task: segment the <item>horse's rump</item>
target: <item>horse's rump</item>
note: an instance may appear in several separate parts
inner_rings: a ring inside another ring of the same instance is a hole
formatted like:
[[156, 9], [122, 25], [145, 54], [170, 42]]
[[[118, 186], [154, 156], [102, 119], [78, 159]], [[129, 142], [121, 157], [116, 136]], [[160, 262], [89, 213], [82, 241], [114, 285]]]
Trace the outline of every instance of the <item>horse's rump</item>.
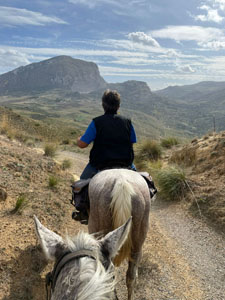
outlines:
[[94, 176], [90, 183], [89, 188], [90, 208], [89, 225], [88, 223], [89, 232], [103, 232], [104, 234], [120, 226], [132, 215], [132, 228], [129, 237], [121, 250], [115, 260], [115, 264], [120, 264], [126, 257], [130, 258], [131, 249], [135, 247], [139, 244], [139, 239], [142, 246], [143, 242], [143, 235], [145, 239], [146, 233], [147, 233], [150, 204], [150, 199], [148, 187], [144, 179], [136, 172], [124, 169], [112, 169], [103, 171]]

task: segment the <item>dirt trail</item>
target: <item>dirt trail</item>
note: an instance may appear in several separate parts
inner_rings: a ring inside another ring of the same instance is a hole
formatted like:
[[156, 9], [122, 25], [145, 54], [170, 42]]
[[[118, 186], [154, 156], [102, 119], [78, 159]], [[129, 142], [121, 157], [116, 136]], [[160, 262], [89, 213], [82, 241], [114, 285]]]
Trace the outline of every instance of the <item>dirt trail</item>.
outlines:
[[[52, 264], [47, 264], [44, 260], [40, 249], [37, 245], [32, 217], [34, 213], [38, 216], [45, 226], [62, 235], [67, 231], [70, 236], [74, 235], [81, 229], [87, 231], [87, 227], [71, 219], [72, 206], [69, 202], [71, 195], [70, 187], [71, 181], [71, 175], [64, 171], [50, 159], [34, 150], [12, 141], [0, 137], [0, 186], [7, 190], [8, 196], [7, 201], [0, 201], [0, 300], [45, 300], [45, 274], [52, 269]], [[158, 198], [152, 205], [150, 216], [150, 229], [143, 248], [143, 257], [139, 269], [139, 277], [133, 300], [225, 300], [225, 295], [225, 248], [224, 237], [216, 233], [201, 221], [192, 217], [181, 203], [168, 205], [161, 203]], [[68, 158], [73, 162], [69, 171], [73, 174], [79, 175], [87, 162], [88, 156], [64, 151], [59, 153], [55, 160], [60, 161]], [[117, 288], [119, 300], [127, 300], [127, 294], [125, 280], [125, 275], [128, 265], [125, 263], [117, 269], [118, 286]], [[25, 191], [30, 202], [22, 214], [15, 214], [11, 213], [18, 195]], [[48, 179], [51, 174], [59, 176], [59, 186], [54, 190], [48, 188]]]
[[[143, 258], [139, 270], [139, 277], [137, 286], [135, 290], [135, 299], [148, 300], [162, 300], [166, 299], [175, 300], [225, 300], [225, 239], [207, 226], [203, 221], [194, 218], [189, 214], [186, 208], [179, 203], [168, 205], [162, 203], [157, 199], [152, 205], [150, 217], [150, 229], [143, 250]], [[70, 158], [73, 162], [71, 169], [72, 173], [79, 174], [87, 162], [87, 158], [83, 155], [73, 153], [63, 152], [56, 158], [60, 161], [66, 158]], [[125, 278], [125, 274], [127, 267], [125, 263], [117, 270], [118, 276], [118, 293], [119, 299], [126, 300]]]

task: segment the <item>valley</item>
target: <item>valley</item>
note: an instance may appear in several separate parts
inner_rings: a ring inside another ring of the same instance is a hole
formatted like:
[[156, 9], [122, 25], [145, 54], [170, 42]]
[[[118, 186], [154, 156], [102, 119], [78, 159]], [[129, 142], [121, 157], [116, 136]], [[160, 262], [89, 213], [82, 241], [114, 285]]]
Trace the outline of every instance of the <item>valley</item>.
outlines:
[[54, 123], [58, 120], [82, 130], [87, 126], [92, 118], [102, 113], [101, 98], [105, 89], [116, 89], [121, 95], [121, 113], [132, 119], [138, 134], [142, 139], [143, 137], [158, 139], [168, 136], [176, 136], [182, 138], [190, 138], [203, 135], [214, 130], [218, 131], [225, 130], [225, 115], [224, 82], [203, 82], [195, 85], [175, 87], [170, 87], [164, 90], [152, 92], [150, 88], [145, 82], [132, 80], [120, 83], [107, 83], [101, 76], [96, 65], [92, 63], [74, 59], [67, 56], [59, 56], [41, 62], [22, 67], [10, 72], [0, 75], [0, 106], [8, 107], [25, 116], [29, 116], [35, 120], [42, 120]]

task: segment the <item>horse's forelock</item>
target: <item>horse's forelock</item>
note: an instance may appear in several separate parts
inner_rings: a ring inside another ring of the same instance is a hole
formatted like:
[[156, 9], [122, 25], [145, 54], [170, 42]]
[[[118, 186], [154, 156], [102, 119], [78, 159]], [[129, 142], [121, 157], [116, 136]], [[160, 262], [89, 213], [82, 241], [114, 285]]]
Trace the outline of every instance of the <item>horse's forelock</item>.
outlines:
[[77, 234], [79, 235], [73, 236], [75, 237], [66, 236], [66, 241], [65, 241], [68, 248], [71, 252], [76, 251], [81, 249], [96, 250], [98, 249], [99, 245], [98, 241], [93, 236], [89, 234], [84, 232], [81, 232]]

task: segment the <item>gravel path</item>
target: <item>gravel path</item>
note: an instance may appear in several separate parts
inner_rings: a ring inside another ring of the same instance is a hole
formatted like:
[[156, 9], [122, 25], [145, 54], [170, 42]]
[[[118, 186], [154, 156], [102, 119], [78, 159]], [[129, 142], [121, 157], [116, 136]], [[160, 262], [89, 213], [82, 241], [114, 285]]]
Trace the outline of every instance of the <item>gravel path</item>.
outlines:
[[194, 219], [178, 204], [174, 204], [166, 207], [156, 202], [153, 208], [152, 217], [157, 220], [167, 233], [167, 237], [173, 240], [176, 247], [176, 252], [187, 260], [191, 271], [198, 279], [202, 291], [204, 295], [202, 299], [207, 300], [215, 299], [216, 300], [225, 300], [225, 241], [224, 237], [220, 235], [206, 225], [205, 223], [198, 219]]

